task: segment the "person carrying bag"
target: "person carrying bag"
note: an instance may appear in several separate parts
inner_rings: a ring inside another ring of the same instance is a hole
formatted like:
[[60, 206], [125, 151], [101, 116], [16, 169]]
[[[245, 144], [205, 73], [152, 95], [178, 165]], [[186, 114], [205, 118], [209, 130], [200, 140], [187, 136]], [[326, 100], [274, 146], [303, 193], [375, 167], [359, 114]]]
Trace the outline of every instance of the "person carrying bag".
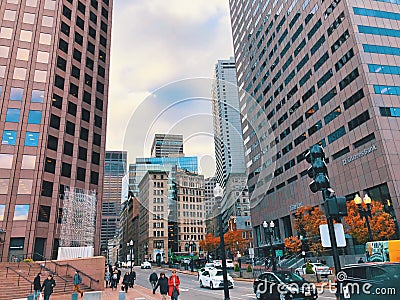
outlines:
[[172, 275], [168, 280], [169, 291], [168, 294], [171, 298], [171, 300], [178, 300], [178, 296], [180, 295], [179, 287], [180, 283], [180, 279], [179, 278], [176, 274], [176, 272], [174, 269], [172, 272]]

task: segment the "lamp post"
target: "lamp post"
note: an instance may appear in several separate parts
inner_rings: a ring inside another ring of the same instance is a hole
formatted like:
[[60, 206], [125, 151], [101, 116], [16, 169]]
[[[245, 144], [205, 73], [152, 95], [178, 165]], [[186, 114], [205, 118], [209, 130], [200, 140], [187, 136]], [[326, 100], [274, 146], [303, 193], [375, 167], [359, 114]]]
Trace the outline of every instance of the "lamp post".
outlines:
[[190, 258], [191, 272], [194, 272], [194, 267], [193, 254], [194, 256], [193, 249], [194, 245], [195, 247], [195, 243], [194, 239], [188, 241], [190, 242], [188, 243], [190, 251]]
[[[371, 209], [371, 199], [366, 193], [363, 199], [357, 194], [356, 195], [354, 199], [355, 204], [357, 204], [358, 208], [361, 218], [365, 218], [365, 220], [368, 232], [368, 240], [369, 242], [373, 241], [373, 237], [370, 225], [369, 218], [373, 219], [372, 218]], [[362, 208], [362, 203], [365, 203], [367, 207], [366, 209]]]
[[224, 292], [224, 298], [225, 300], [229, 300], [230, 298], [229, 293], [228, 280], [226, 264], [226, 254], [225, 249], [224, 234], [222, 216], [222, 206], [223, 190], [220, 186], [219, 183], [216, 183], [216, 186], [213, 191], [215, 199], [218, 205], [219, 211], [219, 216], [218, 214], [219, 222], [220, 244], [222, 263], [223, 278]]
[[131, 241], [127, 243], [127, 248], [129, 249], [130, 257], [130, 271], [132, 274], [133, 266], [133, 261], [132, 259], [133, 255], [133, 251], [134, 241], [133, 240], [129, 240]]
[[274, 222], [272, 221], [271, 220], [269, 224], [267, 221], [264, 221], [263, 224], [266, 241], [267, 244], [267, 238], [269, 239], [270, 247], [271, 247], [272, 261], [272, 270], [275, 271], [277, 270], [275, 254], [273, 247], [272, 238], [273, 234], [273, 230], [275, 226]]

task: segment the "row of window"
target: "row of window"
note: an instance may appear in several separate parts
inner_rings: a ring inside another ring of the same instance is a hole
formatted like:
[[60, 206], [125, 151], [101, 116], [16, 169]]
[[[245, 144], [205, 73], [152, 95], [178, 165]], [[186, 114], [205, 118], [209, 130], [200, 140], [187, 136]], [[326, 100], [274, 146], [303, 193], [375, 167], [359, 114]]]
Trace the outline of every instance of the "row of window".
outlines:
[[[4, 130], [3, 133], [2, 140], [2, 144], [5, 145], [16, 145], [17, 139], [17, 131], [15, 130]], [[32, 132], [28, 131], [25, 135], [24, 145], [27, 146], [37, 147], [38, 146], [39, 138], [39, 132]]]
[[[11, 87], [10, 91], [9, 100], [16, 101], [22, 101], [24, 94], [24, 90], [23, 88], [19, 88]], [[44, 93], [44, 91], [40, 90], [32, 90], [30, 101], [33, 103], [43, 103]], [[2, 92], [2, 86], [0, 86], [0, 96]]]
[[378, 85], [374, 85], [374, 90], [376, 94], [391, 95], [400, 95], [400, 86], [396, 86]]
[[[16, 108], [8, 108], [6, 114], [6, 122], [8, 122], [19, 123], [20, 119], [21, 110]], [[37, 110], [30, 110], [28, 116], [28, 124], [41, 124], [42, 112]]]
[[385, 36], [396, 37], [400, 37], [400, 30], [392, 29], [377, 27], [362, 25], [358, 25], [359, 34], [360, 33], [369, 34]]
[[387, 65], [369, 64], [368, 65], [369, 72], [374, 73], [388, 74], [395, 75], [400, 75], [400, 67], [396, 66]]
[[400, 14], [398, 13], [370, 9], [364, 8], [353, 7], [353, 10], [355, 15], [368, 16], [380, 18], [395, 20], [400, 20]]
[[380, 107], [380, 112], [382, 116], [391, 117], [400, 117], [400, 108], [392, 107]]

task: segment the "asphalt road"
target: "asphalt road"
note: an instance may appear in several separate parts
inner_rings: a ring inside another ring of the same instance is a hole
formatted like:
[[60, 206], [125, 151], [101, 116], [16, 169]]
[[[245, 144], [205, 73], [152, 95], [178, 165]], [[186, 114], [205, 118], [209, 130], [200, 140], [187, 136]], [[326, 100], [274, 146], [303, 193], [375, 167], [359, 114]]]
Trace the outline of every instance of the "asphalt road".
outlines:
[[[177, 272], [181, 282], [180, 288], [181, 292], [180, 300], [220, 300], [224, 299], [223, 290], [211, 290], [207, 288], [200, 288], [199, 283], [196, 276], [181, 273]], [[255, 300], [256, 298], [253, 292], [252, 282], [245, 282], [236, 280], [234, 288], [229, 290], [231, 300]], [[135, 269], [137, 279], [134, 283], [146, 288], [151, 289], [151, 286], [149, 282], [149, 277], [152, 272], [152, 270], [147, 269], [143, 270], [136, 266]], [[323, 300], [336, 300], [335, 296], [327, 291], [325, 291], [324, 294], [320, 295], [318, 299]], [[156, 272], [159, 276], [160, 272], [164, 271], [167, 277], [171, 276], [171, 271], [155, 268]], [[158, 289], [157, 293], [159, 293]]]

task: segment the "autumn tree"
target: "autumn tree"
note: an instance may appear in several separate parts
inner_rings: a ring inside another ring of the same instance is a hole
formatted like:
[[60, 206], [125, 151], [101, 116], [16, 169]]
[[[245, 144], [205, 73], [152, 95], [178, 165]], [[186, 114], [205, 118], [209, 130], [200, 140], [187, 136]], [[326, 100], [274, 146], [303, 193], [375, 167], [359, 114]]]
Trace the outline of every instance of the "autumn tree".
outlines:
[[323, 251], [320, 235], [319, 226], [323, 224], [327, 224], [326, 217], [322, 211], [319, 207], [303, 206], [297, 210], [295, 214], [295, 218], [294, 227], [303, 237], [307, 238], [308, 244], [311, 251], [318, 255]]
[[[369, 218], [370, 225], [372, 233], [373, 240], [387, 240], [393, 237], [395, 233], [395, 226], [394, 221], [390, 214], [384, 211], [384, 205], [380, 201], [376, 201], [372, 200], [371, 205], [371, 212], [372, 218]], [[354, 201], [348, 201], [347, 206], [348, 216], [344, 217], [344, 220], [347, 226], [346, 231], [349, 234], [361, 244], [367, 243], [368, 239], [368, 230], [366, 226], [365, 219], [361, 217], [358, 208], [357, 204], [354, 203]], [[362, 203], [362, 208], [366, 209], [366, 204]]]
[[243, 251], [245, 247], [246, 240], [242, 238], [242, 231], [240, 230], [235, 230], [233, 231], [228, 231], [228, 232], [224, 234], [224, 238], [226, 249], [230, 251], [230, 252], [235, 254], [236, 250]]
[[287, 238], [285, 238], [284, 243], [286, 248], [293, 254], [297, 254], [301, 249], [302, 243], [300, 239], [297, 237], [291, 236]]
[[218, 237], [216, 237], [213, 235], [208, 233], [203, 240], [200, 241], [200, 246], [204, 251], [211, 252], [215, 250], [218, 246], [220, 242]]

